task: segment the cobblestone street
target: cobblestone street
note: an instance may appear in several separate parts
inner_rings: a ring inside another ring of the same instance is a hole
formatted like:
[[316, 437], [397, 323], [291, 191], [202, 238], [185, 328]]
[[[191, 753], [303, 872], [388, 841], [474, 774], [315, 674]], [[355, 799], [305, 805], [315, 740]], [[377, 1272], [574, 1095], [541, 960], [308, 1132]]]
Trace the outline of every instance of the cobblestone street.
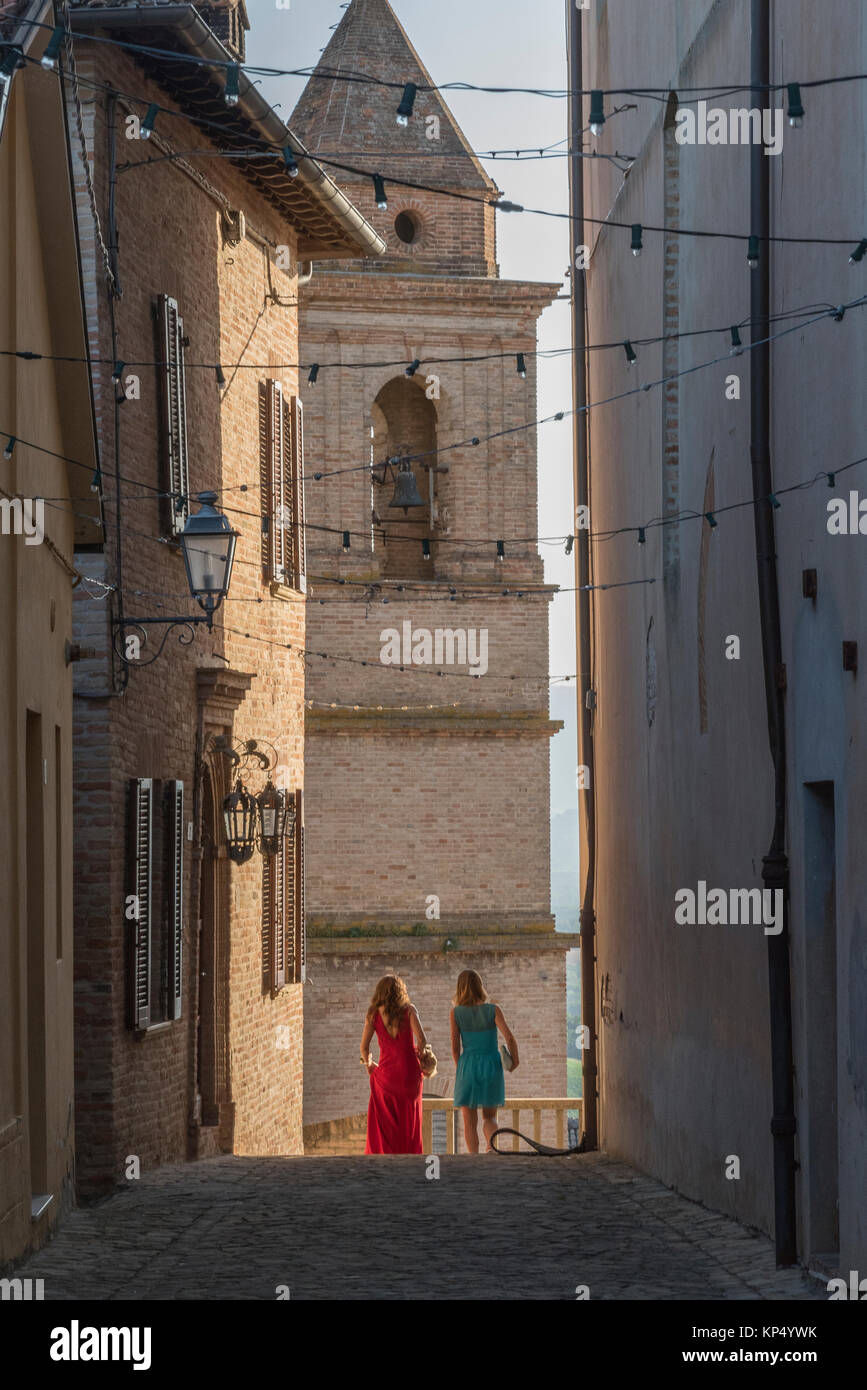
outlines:
[[586, 1285], [595, 1300], [826, 1300], [825, 1287], [798, 1270], [777, 1272], [771, 1242], [691, 1203], [625, 1165], [595, 1154], [561, 1159], [491, 1156], [442, 1158], [440, 1179], [426, 1179], [424, 1158], [222, 1158], [157, 1170], [96, 1207], [70, 1213], [55, 1240], [15, 1274], [45, 1280], [45, 1300], [275, 1300], [281, 1285], [300, 1300], [574, 1300], [578, 1285]]

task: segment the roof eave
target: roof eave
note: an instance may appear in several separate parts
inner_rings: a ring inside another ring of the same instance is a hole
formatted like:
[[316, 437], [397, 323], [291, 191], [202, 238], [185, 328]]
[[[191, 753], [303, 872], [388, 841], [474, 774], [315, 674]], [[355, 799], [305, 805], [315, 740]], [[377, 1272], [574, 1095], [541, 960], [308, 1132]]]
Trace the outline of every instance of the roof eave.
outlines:
[[[386, 252], [386, 243], [314, 159], [245, 75], [242, 68], [240, 75], [238, 109], [268, 143], [282, 147], [290, 144], [297, 161], [300, 181], [346, 236], [343, 247], [305, 246], [303, 241], [298, 245], [301, 255], [314, 256], [318, 259], [343, 259], [348, 255], [379, 256]], [[115, 6], [71, 10], [73, 29], [90, 30], [104, 28], [133, 30], [146, 26], [171, 28], [191, 55], [222, 63], [233, 62], [232, 56], [191, 4]]]

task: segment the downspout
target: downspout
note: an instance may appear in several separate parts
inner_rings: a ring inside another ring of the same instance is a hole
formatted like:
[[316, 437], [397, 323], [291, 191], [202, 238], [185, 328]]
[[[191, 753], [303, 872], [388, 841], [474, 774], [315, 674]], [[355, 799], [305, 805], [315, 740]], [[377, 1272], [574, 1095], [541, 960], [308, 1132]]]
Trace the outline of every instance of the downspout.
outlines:
[[[783, 891], [783, 930], [777, 935], [767, 935], [768, 950], [773, 1112], [772, 1118], [776, 1257], [778, 1266], [793, 1265], [797, 1258], [795, 1179], [795, 1117], [789, 936], [789, 865], [786, 850], [786, 771], [785, 670], [783, 662], [774, 514], [772, 504], [765, 499], [754, 504], [760, 617], [770, 750], [774, 768], [775, 812], [772, 845], [762, 864], [765, 889]], [[751, 150], [751, 228], [760, 239], [760, 262], [751, 279], [751, 332], [753, 341], [767, 340], [770, 332], [771, 259], [770, 226], [770, 162], [762, 142]], [[771, 460], [771, 366], [769, 342], [751, 351], [751, 458], [754, 498], [767, 499], [773, 492]], [[753, 105], [762, 111], [770, 99], [770, 0], [751, 0], [751, 80]]]
[[[591, 656], [590, 531], [586, 528], [576, 530], [575, 552], [577, 629], [578, 747], [579, 765], [587, 769], [586, 784], [579, 796], [584, 828], [583, 843], [586, 859], [583, 896], [580, 914], [581, 1018], [584, 1029], [582, 1127], [585, 1150], [598, 1148], [597, 1092], [598, 1080], [597, 1064], [595, 871], [596, 865], [595, 822], [595, 768], [592, 729], [593, 694]], [[577, 267], [574, 247], [584, 244], [584, 199], [582, 159], [582, 100], [577, 93], [583, 85], [583, 60], [581, 15], [572, 0], [566, 0], [569, 104], [569, 137], [570, 233], [572, 301], [573, 425], [574, 494], [576, 508], [589, 505], [589, 456], [587, 418], [586, 269]]]

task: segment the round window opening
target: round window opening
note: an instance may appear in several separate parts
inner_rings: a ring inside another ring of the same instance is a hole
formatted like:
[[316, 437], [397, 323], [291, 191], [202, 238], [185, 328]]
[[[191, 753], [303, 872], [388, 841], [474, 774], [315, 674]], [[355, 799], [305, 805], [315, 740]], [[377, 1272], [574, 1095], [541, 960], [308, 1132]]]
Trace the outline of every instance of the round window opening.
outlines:
[[395, 220], [395, 231], [399, 239], [405, 244], [411, 244], [417, 239], [419, 232], [418, 224], [413, 216], [406, 212], [400, 212]]

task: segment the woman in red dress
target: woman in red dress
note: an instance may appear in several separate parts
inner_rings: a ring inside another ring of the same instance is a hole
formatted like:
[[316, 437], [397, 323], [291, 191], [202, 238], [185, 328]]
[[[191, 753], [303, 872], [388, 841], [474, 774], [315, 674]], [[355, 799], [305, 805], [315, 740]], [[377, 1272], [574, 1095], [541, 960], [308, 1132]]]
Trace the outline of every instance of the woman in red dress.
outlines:
[[[361, 1044], [361, 1062], [368, 1067], [370, 1086], [366, 1154], [422, 1154], [422, 1099], [423, 1077], [418, 1055], [427, 1044], [416, 1008], [411, 1003], [405, 984], [400, 977], [389, 975], [379, 980], [367, 1012]], [[370, 1044], [375, 1034], [379, 1045], [379, 1063], [370, 1058]]]

